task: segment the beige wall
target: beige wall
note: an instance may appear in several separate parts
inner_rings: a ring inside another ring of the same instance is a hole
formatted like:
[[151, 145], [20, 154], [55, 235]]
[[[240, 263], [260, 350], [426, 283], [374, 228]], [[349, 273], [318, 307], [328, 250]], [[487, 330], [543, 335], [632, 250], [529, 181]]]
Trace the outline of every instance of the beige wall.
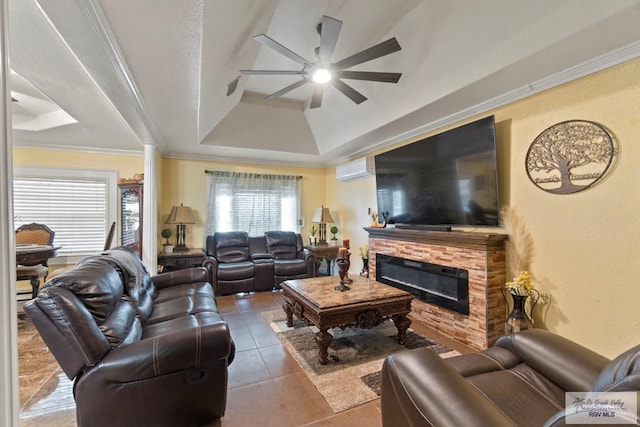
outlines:
[[[496, 114], [502, 202], [517, 208], [533, 235], [536, 251], [532, 267], [539, 288], [549, 295], [548, 301], [537, 309], [535, 315], [536, 325], [557, 332], [611, 358], [639, 342], [640, 318], [640, 261], [640, 221], [637, 216], [640, 209], [640, 59], [576, 81], [486, 114]], [[570, 119], [591, 120], [605, 125], [617, 139], [620, 150], [618, 161], [611, 173], [593, 188], [571, 195], [554, 195], [540, 190], [529, 181], [525, 168], [525, 158], [528, 147], [538, 134], [553, 124]], [[327, 176], [327, 205], [338, 207], [345, 234], [351, 235], [355, 246], [366, 244], [366, 235], [361, 228], [370, 222], [365, 209], [375, 206], [375, 178], [370, 178], [344, 183]]]

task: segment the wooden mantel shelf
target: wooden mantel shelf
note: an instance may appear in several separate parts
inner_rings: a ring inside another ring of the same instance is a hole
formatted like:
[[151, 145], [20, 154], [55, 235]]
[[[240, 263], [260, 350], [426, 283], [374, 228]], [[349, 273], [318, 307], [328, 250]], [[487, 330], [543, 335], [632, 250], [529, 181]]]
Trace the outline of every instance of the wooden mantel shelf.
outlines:
[[473, 248], [493, 248], [502, 247], [507, 236], [506, 234], [465, 231], [431, 231], [411, 229], [383, 228], [366, 227], [364, 228], [369, 234], [369, 238], [375, 238], [391, 240], [395, 240], [440, 245], [445, 244], [449, 246]]

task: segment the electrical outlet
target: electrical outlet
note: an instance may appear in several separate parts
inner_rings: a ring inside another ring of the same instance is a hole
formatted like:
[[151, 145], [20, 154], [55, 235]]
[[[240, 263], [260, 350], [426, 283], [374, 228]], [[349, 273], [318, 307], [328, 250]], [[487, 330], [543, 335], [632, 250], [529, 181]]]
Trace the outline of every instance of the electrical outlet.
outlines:
[[305, 220], [304, 218], [300, 218], [299, 220], [298, 218], [298, 226], [303, 227], [305, 226]]

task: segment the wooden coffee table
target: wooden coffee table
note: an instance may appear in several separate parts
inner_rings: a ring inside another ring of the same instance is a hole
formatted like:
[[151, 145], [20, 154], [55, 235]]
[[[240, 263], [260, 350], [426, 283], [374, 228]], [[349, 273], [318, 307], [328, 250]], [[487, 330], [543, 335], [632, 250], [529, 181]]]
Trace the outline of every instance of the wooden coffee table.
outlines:
[[334, 337], [328, 333], [328, 329], [336, 327], [344, 328], [348, 327], [369, 328], [376, 326], [388, 319], [392, 319], [398, 330], [398, 339], [400, 344], [405, 344], [406, 333], [412, 321], [406, 316], [410, 313], [413, 296], [409, 293], [375, 281], [360, 277], [353, 278], [354, 282], [348, 286], [352, 289], [342, 292], [335, 290], [340, 280], [337, 276], [283, 281], [282, 286], [285, 302], [283, 307], [287, 317], [287, 326], [293, 326], [293, 315], [317, 327], [320, 331], [315, 334], [315, 340], [319, 348], [318, 357], [321, 364], [326, 364], [328, 360], [328, 349]]

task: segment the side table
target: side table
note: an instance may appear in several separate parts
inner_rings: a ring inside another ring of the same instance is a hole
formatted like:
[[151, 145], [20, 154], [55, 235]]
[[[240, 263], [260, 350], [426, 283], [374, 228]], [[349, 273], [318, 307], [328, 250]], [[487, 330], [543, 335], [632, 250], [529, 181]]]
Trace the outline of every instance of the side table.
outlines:
[[[179, 270], [189, 268], [202, 266], [205, 257], [203, 249], [199, 248], [193, 248], [186, 252], [160, 253], [157, 260], [159, 272], [165, 272]], [[161, 266], [162, 270], [159, 270]]]
[[320, 275], [320, 267], [322, 259], [325, 259], [327, 266], [325, 275], [330, 276], [332, 275], [332, 267], [333, 263], [338, 256], [339, 248], [338, 246], [322, 245], [310, 245], [303, 247], [308, 250], [315, 255], [316, 259], [316, 269], [317, 275]]

